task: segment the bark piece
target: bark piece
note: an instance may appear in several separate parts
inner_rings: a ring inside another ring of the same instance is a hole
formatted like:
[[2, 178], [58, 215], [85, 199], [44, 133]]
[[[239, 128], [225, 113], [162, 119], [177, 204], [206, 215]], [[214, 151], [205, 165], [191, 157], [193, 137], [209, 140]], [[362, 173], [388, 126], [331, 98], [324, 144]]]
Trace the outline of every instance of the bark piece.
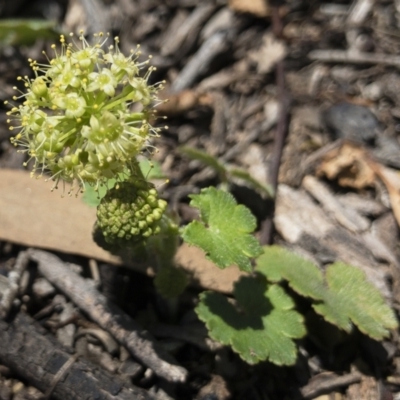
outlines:
[[350, 192], [345, 194], [336, 196], [342, 205], [347, 208], [348, 207], [356, 210], [360, 214], [364, 216], [370, 216], [377, 217], [384, 213], [387, 209], [383, 204], [371, 198], [365, 198], [358, 194]]
[[62, 349], [58, 342], [30, 317], [23, 313], [19, 313], [15, 318], [8, 323], [4, 320], [0, 321], [0, 362], [13, 370], [35, 387], [56, 399], [63, 400], [82, 400], [91, 399], [114, 400], [129, 400], [133, 399], [144, 400], [152, 399], [144, 390], [120, 382], [118, 378], [105, 372], [83, 360], [74, 360], [73, 356]]
[[344, 227], [353, 232], [361, 232], [367, 230], [370, 224], [368, 219], [362, 216], [355, 210], [349, 207], [345, 208], [333, 193], [329, 190], [327, 186], [311, 175], [307, 175], [303, 180], [303, 186], [315, 199], [319, 201], [325, 210], [329, 213]]
[[171, 93], [179, 92], [192, 86], [199, 76], [206, 73], [212, 61], [219, 55], [228, 50], [232, 36], [233, 36], [234, 29], [232, 29], [227, 32], [223, 31], [218, 31], [205, 41], [198, 50], [197, 52], [185, 66], [174, 81], [170, 89]]
[[176, 23], [171, 27], [169, 31], [165, 33], [165, 39], [160, 47], [162, 56], [178, 54], [181, 59], [183, 56], [197, 38], [200, 30], [204, 23], [208, 20], [215, 10], [215, 5], [211, 3], [205, 4], [200, 2], [198, 6], [193, 11], [190, 16], [181, 21], [183, 17], [179, 16], [180, 26]]

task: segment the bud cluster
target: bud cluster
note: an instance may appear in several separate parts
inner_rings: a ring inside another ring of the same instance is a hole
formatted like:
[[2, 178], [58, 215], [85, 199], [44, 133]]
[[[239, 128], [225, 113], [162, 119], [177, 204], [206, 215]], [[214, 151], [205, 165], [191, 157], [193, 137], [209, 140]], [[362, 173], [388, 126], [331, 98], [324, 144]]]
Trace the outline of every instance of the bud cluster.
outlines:
[[[20, 97], [14, 96], [14, 100], [23, 99], [23, 104], [14, 107], [7, 113], [14, 118], [9, 118], [10, 130], [20, 129], [12, 141], [15, 146], [22, 146], [34, 162], [32, 175], [41, 175], [46, 170], [50, 171], [56, 187], [60, 179], [69, 182], [77, 182], [81, 190], [87, 183], [96, 187], [130, 168], [130, 164], [143, 149], [148, 146], [149, 137], [158, 135], [158, 130], [150, 126], [151, 104], [157, 97], [157, 93], [163, 83], [149, 85], [148, 80], [154, 68], [149, 67], [143, 77], [139, 77], [139, 72], [149, 61], [137, 62], [140, 52], [138, 48], [126, 57], [119, 51], [117, 36], [114, 40], [114, 44], [104, 49], [107, 40], [102, 33], [95, 35], [97, 43], [91, 46], [80, 33], [78, 44], [71, 34], [71, 44], [61, 35], [61, 50], [57, 51], [56, 46], [52, 46], [55, 56], [48, 64], [40, 64], [30, 59], [30, 64], [35, 74], [35, 78], [19, 77], [26, 87], [27, 93], [22, 93]], [[134, 104], [135, 112], [131, 111]]]
[[102, 200], [97, 209], [97, 226], [101, 231], [107, 243], [116, 247], [128, 247], [136, 242], [149, 237], [160, 232], [160, 228], [159, 224], [167, 205], [165, 201], [158, 198], [158, 194], [151, 183], [142, 180], [132, 179], [115, 184], [114, 188], [110, 189]]

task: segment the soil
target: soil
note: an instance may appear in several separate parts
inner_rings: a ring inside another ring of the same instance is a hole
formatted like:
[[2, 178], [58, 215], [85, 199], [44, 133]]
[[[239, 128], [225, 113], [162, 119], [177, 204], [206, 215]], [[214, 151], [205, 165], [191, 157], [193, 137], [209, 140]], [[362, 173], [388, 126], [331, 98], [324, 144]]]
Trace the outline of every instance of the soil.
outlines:
[[[249, 207], [257, 218], [257, 237], [262, 244], [280, 244], [314, 261], [321, 269], [338, 260], [360, 267], [397, 314], [400, 309], [399, 225], [400, 221], [400, 74], [400, 7], [398, 1], [382, 0], [326, 1], [276, 0], [114, 0], [17, 0], [0, 2], [0, 288], [3, 317], [0, 321], [0, 399], [173, 399], [180, 400], [271, 399], [400, 400], [400, 359], [398, 331], [382, 342], [376, 342], [357, 331], [347, 334], [318, 319], [306, 303], [299, 302], [314, 334], [297, 341], [299, 352], [296, 365], [284, 368], [265, 361], [251, 367], [229, 348], [211, 341], [193, 310], [203, 289], [212, 289], [229, 295], [239, 274], [234, 267], [220, 276], [201, 252], [182, 246], [177, 259], [192, 281], [179, 297], [166, 301], [154, 288], [152, 264], [141, 265], [97, 250], [90, 233], [95, 213], [51, 192], [44, 185], [26, 190], [25, 154], [17, 153], [11, 143], [4, 101], [13, 99], [17, 76], [32, 75], [27, 58], [46, 62], [42, 52], [50, 53], [59, 32], [107, 32], [120, 38], [121, 51], [127, 54], [140, 43], [143, 60], [152, 55], [152, 82], [167, 81], [161, 97], [170, 101], [158, 105], [158, 115], [166, 115], [168, 128], [152, 143], [159, 149], [151, 156], [166, 178], [154, 182], [183, 225], [198, 217], [189, 204], [189, 195], [209, 186], [225, 184], [216, 170], [189, 156], [182, 146], [199, 149], [218, 159], [228, 170], [241, 168], [259, 183], [258, 189], [248, 179], [230, 178], [228, 187], [238, 202]], [[50, 27], [34, 28], [33, 18], [48, 22]], [[158, 120], [153, 123], [162, 128], [166, 121]], [[274, 201], [267, 193], [276, 192]]]

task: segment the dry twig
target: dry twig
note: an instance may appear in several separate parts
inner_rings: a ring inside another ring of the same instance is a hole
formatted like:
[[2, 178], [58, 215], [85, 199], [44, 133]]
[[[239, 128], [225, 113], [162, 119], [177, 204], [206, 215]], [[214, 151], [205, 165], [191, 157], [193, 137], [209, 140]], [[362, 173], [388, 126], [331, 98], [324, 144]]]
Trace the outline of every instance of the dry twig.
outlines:
[[130, 317], [115, 305], [110, 302], [92, 285], [69, 269], [59, 258], [47, 252], [31, 249], [28, 253], [32, 259], [37, 262], [40, 273], [64, 293], [95, 322], [109, 333], [130, 351], [132, 355], [141, 361], [158, 375], [169, 381], [178, 382], [186, 381], [187, 372], [184, 368], [177, 365], [175, 360], [161, 348], [157, 344], [153, 338], [146, 332]]
[[347, 23], [354, 26], [355, 25], [361, 25], [365, 20], [369, 13], [372, 9], [374, 5], [375, 1], [373, 0], [358, 0], [353, 3], [349, 15], [347, 19]]
[[354, 51], [332, 50], [314, 50], [309, 53], [308, 56], [311, 60], [314, 60], [326, 62], [340, 62], [344, 63], [365, 64], [380, 64], [389, 65], [397, 67], [400, 67], [400, 57], [392, 55], [379, 53], [366, 53]]
[[304, 399], [311, 399], [315, 398], [320, 395], [332, 392], [337, 389], [348, 386], [355, 383], [360, 382], [362, 377], [360, 373], [356, 372], [342, 376], [334, 375], [329, 377], [323, 377], [323, 379], [317, 379], [313, 380], [308, 384], [301, 389], [301, 392]]
[[199, 4], [190, 15], [178, 28], [173, 34], [166, 35], [165, 39], [161, 47], [161, 53], [163, 56], [167, 56], [175, 54], [182, 58], [182, 47], [190, 37], [192, 42], [197, 38], [197, 34], [195, 34], [213, 13], [215, 9], [215, 4], [209, 4], [199, 3]]
[[[284, 61], [282, 60], [277, 62], [275, 69], [276, 73], [276, 79], [278, 91], [278, 100], [280, 104], [279, 118], [277, 124], [274, 140], [273, 155], [270, 173], [270, 182], [275, 194], [277, 189], [279, 172], [284, 145], [287, 134], [288, 124], [288, 114], [289, 103], [285, 88], [285, 80]], [[261, 244], [266, 244], [271, 243], [273, 230], [273, 220], [271, 215], [262, 222], [260, 237]], [[272, 20], [274, 33], [277, 38], [281, 37], [283, 28], [281, 19], [279, 15], [279, 10], [280, 0], [271, 6], [272, 16]]]

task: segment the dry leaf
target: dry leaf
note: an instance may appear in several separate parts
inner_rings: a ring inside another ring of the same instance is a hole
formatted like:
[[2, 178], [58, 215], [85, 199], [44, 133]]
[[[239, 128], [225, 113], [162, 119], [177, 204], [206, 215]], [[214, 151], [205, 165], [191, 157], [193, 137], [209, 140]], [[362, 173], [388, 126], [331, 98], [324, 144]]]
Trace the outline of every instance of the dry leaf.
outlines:
[[265, 73], [270, 72], [276, 63], [281, 60], [286, 56], [286, 48], [283, 42], [276, 39], [272, 33], [268, 33], [263, 36], [263, 41], [261, 47], [255, 51], [251, 51], [249, 54], [250, 59], [257, 64], [257, 71], [262, 74]]
[[[124, 264], [140, 272], [147, 272], [147, 265], [131, 264], [123, 263], [120, 257], [113, 256], [96, 245], [92, 239], [92, 228], [96, 219], [96, 209], [88, 206], [79, 198], [71, 197], [61, 198], [62, 188], [55, 192], [51, 192], [52, 183], [30, 178], [29, 173], [18, 170], [0, 169], [0, 240], [16, 243], [21, 245], [46, 249], [79, 255], [100, 260], [116, 265]], [[192, 283], [207, 289], [225, 292], [230, 292], [233, 286], [233, 282], [239, 278], [240, 272], [235, 266], [222, 270], [206, 259], [203, 252], [199, 249], [184, 244], [179, 249], [176, 257], [177, 261], [189, 274], [193, 279]]]
[[317, 170], [317, 176], [325, 176], [332, 181], [336, 179], [341, 187], [348, 187], [356, 189], [361, 189], [373, 186], [376, 178], [374, 172], [369, 164], [368, 157], [366, 150], [356, 144], [350, 142], [346, 142], [341, 146], [334, 149], [327, 153]]
[[[43, 248], [90, 257], [117, 264], [119, 260], [97, 246], [92, 239], [92, 229], [96, 219], [96, 209], [88, 207], [81, 199], [73, 197], [62, 198], [62, 184], [58, 191], [50, 192], [53, 182], [46, 182], [42, 179], [30, 178], [29, 173], [24, 171], [0, 169], [0, 239], [28, 246]], [[64, 192], [68, 192], [69, 188], [67, 184]]]
[[400, 174], [398, 170], [393, 169], [383, 166], [371, 158], [366, 150], [354, 143], [350, 142], [346, 142], [341, 146], [334, 149], [327, 153], [317, 171], [318, 176], [323, 175], [332, 180], [337, 179], [339, 184], [344, 187], [349, 187], [357, 189], [373, 186], [375, 180], [378, 176], [386, 187], [388, 191], [393, 213], [399, 226], [400, 226]]
[[250, 13], [255, 15], [259, 17], [265, 17], [270, 15], [270, 10], [268, 6], [268, 2], [265, 0], [229, 0], [229, 5], [234, 11], [239, 12]]

